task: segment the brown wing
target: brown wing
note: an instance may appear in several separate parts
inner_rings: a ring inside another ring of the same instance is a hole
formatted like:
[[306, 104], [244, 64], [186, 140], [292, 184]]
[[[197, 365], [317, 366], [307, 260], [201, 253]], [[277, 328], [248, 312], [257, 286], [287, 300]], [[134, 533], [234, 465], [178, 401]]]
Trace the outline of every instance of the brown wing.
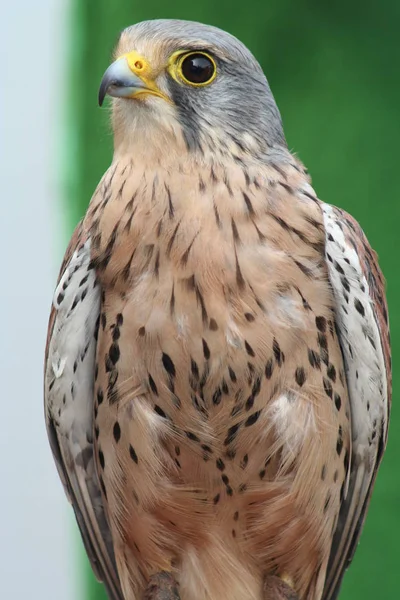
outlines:
[[351, 407], [352, 453], [349, 465], [348, 489], [343, 491], [343, 499], [332, 546], [323, 596], [323, 600], [337, 599], [344, 574], [354, 555], [363, 526], [379, 466], [386, 446], [391, 397], [391, 385], [392, 381], [387, 307], [383, 279], [376, 257], [358, 223], [344, 211], [327, 205], [322, 205], [326, 232], [326, 256], [330, 280], [336, 303], [335, 308], [338, 334], [346, 369], [346, 377]]
[[98, 579], [104, 582], [109, 598], [115, 600], [123, 600], [116, 568], [112, 541], [102, 501], [101, 492], [93, 454], [93, 390], [95, 374], [95, 356], [100, 305], [100, 290], [95, 273], [90, 264], [90, 243], [80, 223], [76, 229], [67, 250], [61, 269], [50, 316], [45, 358], [45, 385], [44, 389], [46, 425], [49, 439], [56, 465], [66, 493], [73, 507], [87, 553], [93, 569]]

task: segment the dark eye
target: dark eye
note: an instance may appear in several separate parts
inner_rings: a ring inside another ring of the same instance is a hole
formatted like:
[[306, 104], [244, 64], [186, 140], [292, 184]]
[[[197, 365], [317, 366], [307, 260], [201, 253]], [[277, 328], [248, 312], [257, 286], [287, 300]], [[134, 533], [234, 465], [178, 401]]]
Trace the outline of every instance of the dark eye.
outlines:
[[185, 56], [181, 62], [180, 67], [182, 78], [188, 83], [195, 85], [205, 85], [212, 82], [216, 74], [216, 66], [214, 61], [208, 55], [201, 53], [192, 53]]

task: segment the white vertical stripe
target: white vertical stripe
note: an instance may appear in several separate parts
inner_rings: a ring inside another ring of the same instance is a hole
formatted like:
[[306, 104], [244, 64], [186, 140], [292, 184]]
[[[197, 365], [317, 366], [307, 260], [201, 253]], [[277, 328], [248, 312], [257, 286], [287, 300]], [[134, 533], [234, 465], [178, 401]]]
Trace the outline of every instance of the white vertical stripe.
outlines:
[[0, 416], [0, 577], [1, 597], [10, 600], [74, 600], [79, 597], [77, 588], [76, 541], [73, 534], [72, 519], [50, 454], [44, 425], [42, 391], [43, 356], [47, 321], [55, 280], [65, 240], [56, 169], [58, 165], [53, 159], [60, 139], [57, 132], [65, 90], [65, 73], [64, 43], [67, 32], [66, 23], [68, 0], [20, 0], [16, 2], [2, 2], [0, 25], [1, 60], [0, 129], [0, 255], [1, 259], [0, 310], [0, 381], [1, 385]]

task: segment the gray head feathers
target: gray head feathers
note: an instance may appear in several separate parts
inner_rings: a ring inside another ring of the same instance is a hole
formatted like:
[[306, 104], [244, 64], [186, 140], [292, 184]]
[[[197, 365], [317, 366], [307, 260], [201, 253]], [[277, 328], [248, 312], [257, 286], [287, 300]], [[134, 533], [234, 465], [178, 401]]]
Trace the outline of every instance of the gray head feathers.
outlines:
[[273, 148], [286, 148], [286, 144], [280, 115], [266, 78], [258, 62], [244, 44], [231, 35], [217, 28], [195, 22], [172, 20], [154, 20], [139, 23], [128, 28], [122, 33], [121, 38], [129, 41], [132, 50], [157, 46], [157, 54], [165, 60], [178, 50], [203, 50], [209, 52], [214, 58], [217, 64], [217, 76], [211, 85], [199, 88], [189, 86], [177, 81], [165, 73], [166, 80], [163, 84], [176, 107], [178, 118], [189, 150], [203, 149], [205, 144], [212, 149], [217, 146], [219, 150], [235, 145], [242, 151], [250, 150], [262, 154], [268, 153]]

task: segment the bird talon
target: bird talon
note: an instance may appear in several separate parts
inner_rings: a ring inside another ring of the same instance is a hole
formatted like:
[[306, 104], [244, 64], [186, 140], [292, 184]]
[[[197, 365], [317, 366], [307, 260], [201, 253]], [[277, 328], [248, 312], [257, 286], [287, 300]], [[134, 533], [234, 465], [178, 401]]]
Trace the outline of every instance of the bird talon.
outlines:
[[178, 588], [178, 584], [172, 574], [165, 571], [161, 571], [151, 576], [149, 580], [143, 596], [143, 600], [180, 600], [180, 597]]

